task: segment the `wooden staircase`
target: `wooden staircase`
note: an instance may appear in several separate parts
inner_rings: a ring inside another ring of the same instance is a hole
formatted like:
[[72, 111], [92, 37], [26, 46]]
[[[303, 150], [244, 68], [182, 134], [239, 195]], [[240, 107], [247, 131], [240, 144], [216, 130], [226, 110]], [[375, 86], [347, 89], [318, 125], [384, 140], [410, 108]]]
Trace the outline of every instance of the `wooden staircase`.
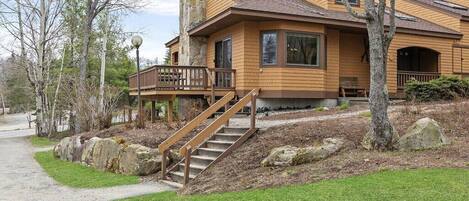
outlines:
[[[244, 97], [234, 103], [235, 97], [234, 92], [229, 93], [213, 104], [206, 110], [162, 143], [159, 147], [160, 153], [163, 153], [162, 173], [163, 181], [168, 184], [180, 188], [185, 186], [190, 180], [195, 178], [205, 170], [230, 154], [247, 140], [253, 134], [257, 131], [255, 126], [256, 106], [256, 99], [259, 93], [259, 89], [254, 89]], [[179, 151], [183, 159], [171, 167], [167, 170], [167, 159], [169, 148], [188, 134], [208, 118], [214, 115], [223, 107], [225, 108], [224, 112], [219, 114], [214, 121], [183, 146]], [[245, 110], [245, 107], [251, 102], [250, 109], [251, 121], [250, 125], [245, 128], [233, 128], [229, 126], [229, 120], [239, 113]]]

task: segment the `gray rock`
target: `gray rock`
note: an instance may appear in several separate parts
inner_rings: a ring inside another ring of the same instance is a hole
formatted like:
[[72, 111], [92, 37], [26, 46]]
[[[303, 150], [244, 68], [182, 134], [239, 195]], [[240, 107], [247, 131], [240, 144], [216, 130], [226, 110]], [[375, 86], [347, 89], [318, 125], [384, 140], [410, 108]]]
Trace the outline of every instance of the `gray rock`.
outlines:
[[92, 157], [93, 152], [96, 142], [97, 142], [103, 139], [96, 137], [94, 137], [84, 143], [81, 157], [81, 162], [86, 165], [93, 166], [93, 155]]
[[63, 139], [55, 146], [53, 150], [53, 154], [55, 157], [65, 161], [72, 161], [77, 162], [81, 160], [81, 154], [83, 147], [81, 141], [81, 137], [79, 136], [75, 136], [71, 137], [68, 137]]
[[100, 170], [113, 172], [117, 172], [117, 171], [119, 167], [119, 156], [122, 149], [122, 146], [120, 145], [112, 139], [104, 139], [96, 142], [92, 152], [92, 159], [90, 159], [94, 162], [90, 165], [95, 168]]
[[449, 144], [448, 138], [444, 135], [442, 130], [438, 123], [434, 120], [429, 118], [424, 118], [419, 120], [410, 127], [408, 129], [405, 135], [400, 138], [398, 142], [398, 146], [399, 150], [404, 151], [422, 150], [426, 149], [437, 148]]
[[268, 157], [261, 162], [262, 166], [290, 166], [302, 164], [322, 160], [327, 158], [333, 154], [341, 150], [344, 146], [344, 140], [340, 139], [328, 138], [323, 140], [323, 144], [320, 146], [313, 146], [304, 148], [300, 148], [287, 145], [287, 146], [276, 148], [272, 150]]
[[132, 144], [124, 148], [121, 153], [119, 159], [119, 173], [129, 175], [136, 175], [143, 176], [151, 174], [156, 172], [160, 170], [161, 166], [162, 159], [162, 155], [159, 154], [158, 150], [149, 148], [141, 145], [136, 144]]

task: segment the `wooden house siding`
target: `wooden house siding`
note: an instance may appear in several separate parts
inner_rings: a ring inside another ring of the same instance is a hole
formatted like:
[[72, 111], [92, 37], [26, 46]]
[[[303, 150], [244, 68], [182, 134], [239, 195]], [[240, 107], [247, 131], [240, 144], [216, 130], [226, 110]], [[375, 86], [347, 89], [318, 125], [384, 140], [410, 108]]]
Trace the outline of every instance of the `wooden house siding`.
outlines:
[[450, 2], [454, 3], [468, 7], [469, 7], [469, 1], [467, 0], [447, 0]]
[[340, 31], [338, 30], [332, 29], [328, 29], [326, 33], [327, 49], [327, 55], [326, 78], [326, 91], [331, 92], [337, 93], [339, 87], [340, 65]]
[[306, 0], [309, 2], [316, 5], [321, 7], [325, 9], [328, 9], [329, 0]]
[[438, 9], [415, 2], [412, 0], [397, 0], [396, 3], [396, 9], [404, 13], [407, 13], [425, 20], [429, 21], [456, 31], [460, 31], [460, 20], [459, 16], [446, 12], [444, 12]]
[[362, 57], [365, 52], [365, 42], [366, 34], [345, 33], [341, 33], [340, 38], [340, 77], [354, 77], [358, 78], [358, 84], [360, 88], [369, 88], [370, 80], [370, 72], [369, 63], [365, 60], [362, 61]]
[[206, 14], [206, 18], [209, 19], [215, 16], [229, 8], [233, 6], [234, 4], [234, 0], [207, 0]]

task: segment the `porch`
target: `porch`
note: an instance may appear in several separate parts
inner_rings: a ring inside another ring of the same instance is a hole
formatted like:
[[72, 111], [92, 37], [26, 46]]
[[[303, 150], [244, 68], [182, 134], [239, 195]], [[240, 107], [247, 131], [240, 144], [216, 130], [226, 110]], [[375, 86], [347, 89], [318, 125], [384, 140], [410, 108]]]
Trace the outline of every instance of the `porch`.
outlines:
[[[229, 92], [234, 91], [236, 87], [236, 70], [224, 68], [210, 68], [203, 66], [154, 66], [140, 72], [140, 80], [141, 96], [166, 96], [189, 95], [199, 95], [215, 97], [216, 96], [222, 96]], [[137, 74], [129, 76], [129, 92], [131, 96], [135, 96], [138, 94], [137, 85]]]

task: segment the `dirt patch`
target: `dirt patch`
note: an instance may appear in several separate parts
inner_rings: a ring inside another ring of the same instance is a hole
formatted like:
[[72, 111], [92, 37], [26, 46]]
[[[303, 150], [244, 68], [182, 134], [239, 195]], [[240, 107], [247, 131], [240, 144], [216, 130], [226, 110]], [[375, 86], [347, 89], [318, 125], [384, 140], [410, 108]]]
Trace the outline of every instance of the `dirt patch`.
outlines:
[[296, 119], [300, 118], [313, 117], [329, 115], [340, 114], [358, 111], [369, 109], [367, 104], [359, 104], [357, 105], [351, 106], [350, 108], [343, 110], [337, 107], [335, 108], [331, 108], [327, 111], [317, 111], [313, 109], [308, 110], [294, 111], [269, 112], [267, 112], [268, 116], [265, 116], [258, 119], [261, 120], [285, 120]]
[[[112, 128], [100, 131], [94, 131], [86, 133], [80, 134], [84, 140], [90, 139], [93, 137], [107, 138], [116, 137], [123, 138], [127, 143], [138, 144], [152, 148], [156, 148], [165, 140], [173, 134], [185, 124], [183, 122], [176, 124], [170, 125], [163, 121], [158, 121], [152, 124], [147, 123], [145, 129], [135, 129], [131, 126], [127, 125], [120, 125], [112, 127]], [[202, 125], [187, 136], [181, 140], [171, 148], [180, 148], [193, 137], [196, 133], [202, 129], [206, 125]]]
[[[190, 183], [189, 187], [180, 192], [184, 194], [207, 193], [233, 191], [238, 191], [255, 188], [265, 188], [285, 185], [309, 183], [332, 178], [340, 178], [383, 170], [434, 167], [450, 167], [469, 168], [469, 117], [469, 103], [457, 103], [459, 104], [437, 106], [427, 105], [420, 105], [416, 108], [409, 106], [405, 106], [391, 114], [391, 118], [397, 131], [402, 135], [408, 127], [420, 118], [429, 117], [437, 120], [444, 129], [444, 133], [450, 138], [452, 144], [443, 148], [425, 151], [413, 152], [370, 152], [361, 148], [360, 143], [364, 134], [367, 130], [369, 118], [365, 117], [354, 117], [344, 119], [302, 123], [272, 128], [257, 134], [232, 154], [205, 172]], [[260, 164], [273, 148], [285, 145], [302, 146], [312, 145], [328, 137], [344, 138], [349, 142], [346, 149], [335, 156], [319, 162], [290, 167], [280, 168], [261, 167]]]

